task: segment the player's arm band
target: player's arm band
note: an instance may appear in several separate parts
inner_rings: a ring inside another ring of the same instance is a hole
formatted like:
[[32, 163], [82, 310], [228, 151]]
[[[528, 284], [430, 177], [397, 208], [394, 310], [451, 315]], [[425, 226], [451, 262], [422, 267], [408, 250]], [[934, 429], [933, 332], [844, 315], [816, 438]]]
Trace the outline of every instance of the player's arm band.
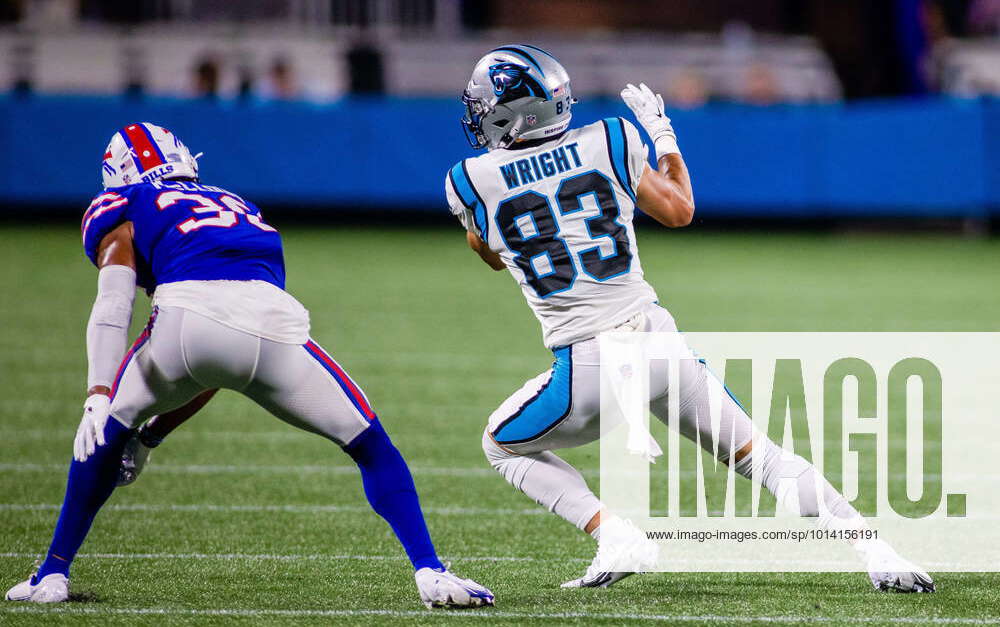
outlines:
[[99, 273], [97, 296], [95, 300], [87, 326], [88, 389], [98, 386], [111, 387], [119, 365], [126, 349], [128, 330], [131, 322], [136, 286], [136, 274], [133, 269], [122, 265], [110, 265], [102, 268]]
[[660, 132], [654, 139], [654, 147], [656, 154], [657, 162], [664, 156], [670, 154], [680, 154], [680, 150], [678, 144], [676, 135], [671, 128]]

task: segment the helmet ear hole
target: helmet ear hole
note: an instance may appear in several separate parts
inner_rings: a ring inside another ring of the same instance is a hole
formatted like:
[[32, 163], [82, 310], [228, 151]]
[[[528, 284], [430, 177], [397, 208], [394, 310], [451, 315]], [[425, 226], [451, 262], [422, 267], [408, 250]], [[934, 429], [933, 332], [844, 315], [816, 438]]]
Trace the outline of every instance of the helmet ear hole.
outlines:
[[511, 120], [505, 119], [501, 119], [493, 122], [494, 125], [500, 128], [502, 128], [507, 125], [510, 121]]

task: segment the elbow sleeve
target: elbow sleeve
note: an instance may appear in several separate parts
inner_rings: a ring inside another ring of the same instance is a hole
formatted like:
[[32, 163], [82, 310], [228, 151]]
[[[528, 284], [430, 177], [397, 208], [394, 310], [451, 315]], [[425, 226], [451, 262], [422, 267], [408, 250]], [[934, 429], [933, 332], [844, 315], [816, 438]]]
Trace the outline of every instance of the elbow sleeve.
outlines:
[[136, 272], [127, 266], [113, 265], [100, 269], [97, 296], [95, 300], [87, 326], [88, 389], [99, 385], [111, 387], [118, 367], [126, 349], [128, 330], [131, 322], [136, 282]]

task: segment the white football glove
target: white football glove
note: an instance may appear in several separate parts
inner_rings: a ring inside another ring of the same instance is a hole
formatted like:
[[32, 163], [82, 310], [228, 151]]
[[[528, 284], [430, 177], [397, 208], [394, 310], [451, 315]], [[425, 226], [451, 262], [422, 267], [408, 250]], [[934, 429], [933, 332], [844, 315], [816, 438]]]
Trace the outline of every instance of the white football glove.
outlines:
[[653, 141], [658, 160], [665, 154], [680, 153], [675, 133], [672, 127], [670, 118], [665, 115], [663, 99], [659, 94], [654, 94], [650, 88], [641, 82], [639, 88], [629, 83], [621, 92], [621, 96], [626, 105], [631, 109], [636, 118]]
[[111, 399], [106, 394], [92, 394], [85, 400], [83, 416], [74, 441], [74, 459], [82, 462], [95, 452], [97, 446], [105, 445], [104, 430], [109, 416]]

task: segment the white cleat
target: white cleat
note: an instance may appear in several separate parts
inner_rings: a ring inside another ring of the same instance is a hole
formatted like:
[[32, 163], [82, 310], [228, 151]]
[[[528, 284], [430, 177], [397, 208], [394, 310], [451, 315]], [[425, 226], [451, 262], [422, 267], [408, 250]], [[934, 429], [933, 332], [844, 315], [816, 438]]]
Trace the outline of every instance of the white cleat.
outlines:
[[117, 487], [123, 487], [135, 482], [145, 465], [152, 449], [144, 445], [140, 440], [136, 431], [127, 442], [121, 456], [121, 460], [118, 472]]
[[471, 608], [485, 606], [493, 606], [495, 602], [495, 597], [489, 589], [469, 579], [460, 578], [448, 570], [440, 571], [425, 567], [416, 571], [415, 578], [421, 600], [428, 609], [437, 608]]
[[596, 556], [582, 577], [562, 584], [562, 588], [606, 588], [633, 574], [654, 568], [659, 554], [659, 547], [657, 543], [648, 539], [645, 533], [629, 521], [614, 517], [601, 524], [601, 538]]
[[587, 587], [596, 588], [608, 588], [623, 579], [636, 573], [635, 572], [625, 571], [614, 572], [602, 571], [593, 567], [593, 564], [587, 571], [583, 577], [565, 582], [561, 584], [561, 588], [583, 588]]
[[935, 584], [929, 575], [917, 566], [901, 557], [883, 540], [858, 541], [855, 547], [864, 562], [870, 579], [873, 585], [877, 590], [910, 593], [930, 593], [936, 590]]
[[22, 601], [40, 603], [49, 603], [64, 602], [69, 599], [69, 580], [60, 573], [53, 573], [32, 584], [34, 575], [27, 580], [16, 585], [7, 591], [5, 599], [9, 601]]

